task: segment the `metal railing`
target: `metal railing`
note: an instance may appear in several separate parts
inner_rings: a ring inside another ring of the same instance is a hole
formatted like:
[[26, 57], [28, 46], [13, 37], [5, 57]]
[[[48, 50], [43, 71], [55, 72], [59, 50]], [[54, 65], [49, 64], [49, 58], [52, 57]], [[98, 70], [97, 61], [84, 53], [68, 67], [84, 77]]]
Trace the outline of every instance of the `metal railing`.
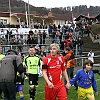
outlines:
[[[89, 58], [86, 56], [82, 57], [78, 56], [76, 58], [75, 56], [76, 62], [76, 66], [75, 64], [76, 68], [78, 66], [83, 66], [84, 60]], [[93, 57], [94, 59], [94, 67], [100, 67], [100, 55], [95, 56]]]
[[[78, 66], [82, 67], [85, 59], [88, 59], [87, 53], [89, 52], [87, 52], [83, 54], [86, 54], [84, 55], [79, 56], [81, 55], [75, 55], [76, 62], [75, 67], [80, 67]], [[95, 51], [96, 56], [94, 56], [94, 67], [97, 66], [95, 67], [100, 67], [100, 54], [99, 56], [100, 52], [100, 51], [96, 52]], [[45, 53], [46, 53], [47, 56], [49, 53], [49, 45], [51, 44], [41, 44], [41, 50], [43, 48]], [[10, 49], [13, 49], [13, 47], [16, 49], [18, 49], [18, 45], [3, 45], [4, 48], [5, 46], [5, 52]], [[23, 44], [22, 47], [22, 49], [23, 47], [22, 52], [19, 53], [23, 53], [27, 54], [28, 52], [29, 45], [25, 44]], [[62, 52], [61, 50], [60, 52]], [[64, 52], [64, 51], [63, 50], [63, 52]]]

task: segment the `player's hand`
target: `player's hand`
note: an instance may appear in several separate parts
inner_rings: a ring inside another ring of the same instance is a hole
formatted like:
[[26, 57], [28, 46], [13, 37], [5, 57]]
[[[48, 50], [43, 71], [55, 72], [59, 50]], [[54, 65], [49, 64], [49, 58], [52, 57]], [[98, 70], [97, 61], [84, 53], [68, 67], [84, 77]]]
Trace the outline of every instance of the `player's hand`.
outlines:
[[98, 93], [98, 92], [95, 93], [97, 97]]
[[66, 84], [66, 88], [69, 89], [70, 89], [71, 85], [69, 82]]
[[50, 82], [48, 82], [49, 89], [50, 88], [54, 88], [54, 85]]
[[28, 77], [29, 73], [28, 72], [25, 73]]

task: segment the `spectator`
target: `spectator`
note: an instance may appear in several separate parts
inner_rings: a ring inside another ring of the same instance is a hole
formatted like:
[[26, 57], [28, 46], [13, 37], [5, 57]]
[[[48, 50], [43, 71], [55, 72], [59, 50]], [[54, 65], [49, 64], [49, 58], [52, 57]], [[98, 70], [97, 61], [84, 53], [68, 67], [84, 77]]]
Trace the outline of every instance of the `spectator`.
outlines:
[[20, 37], [20, 32], [18, 31], [18, 27], [15, 32], [15, 40], [18, 41], [18, 40], [21, 36]]
[[23, 41], [20, 37], [17, 42], [18, 46], [19, 53], [20, 52], [22, 52], [23, 46]]
[[4, 45], [7, 45], [7, 42], [4, 36], [3, 35], [0, 41], [1, 46], [2, 44], [2, 53], [5, 54], [6, 52], [6, 46]]
[[7, 31], [7, 32], [5, 36], [6, 36], [6, 39], [8, 43], [8, 45], [12, 34], [12, 31], [9, 27]]
[[34, 37], [38, 37], [37, 36], [38, 33], [36, 29], [34, 32]]
[[78, 39], [78, 43], [79, 53], [81, 56], [83, 52], [83, 41], [81, 37], [79, 37]]
[[55, 39], [55, 43], [59, 44], [60, 42], [60, 34], [61, 36], [60, 31], [57, 30], [56, 33]]
[[38, 33], [42, 39], [43, 34], [42, 33], [40, 29], [38, 32]]
[[55, 42], [56, 30], [53, 30], [53, 31], [50, 36], [51, 38], [52, 43], [56, 43]]
[[[74, 72], [73, 74], [75, 65], [75, 59], [73, 51], [68, 47], [65, 48], [65, 53], [64, 57], [66, 66], [66, 71], [68, 75], [69, 78], [70, 76], [71, 80], [74, 76]], [[76, 87], [76, 91], [78, 88], [77, 81], [74, 85]], [[66, 82], [67, 83], [65, 79], [64, 78], [64, 83], [66, 86]], [[68, 89], [66, 89], [66, 92], [68, 92]]]
[[43, 34], [43, 40], [42, 44], [45, 44], [46, 35], [47, 35], [45, 31], [45, 29], [42, 34]]
[[[43, 47], [42, 50], [40, 52], [39, 56], [41, 59], [42, 60], [45, 56], [46, 58], [46, 52], [45, 54]], [[42, 72], [39, 67], [38, 72], [38, 76], [41, 77], [42, 76]]]
[[93, 56], [94, 58], [94, 54], [93, 50], [90, 50], [88, 53], [88, 60], [91, 60], [94, 64], [94, 59]]
[[52, 37], [52, 33], [53, 27], [51, 23], [50, 22], [48, 29], [49, 36]]
[[65, 47], [70, 47], [71, 48], [72, 47], [72, 43], [71, 39], [70, 39], [61, 40], [65, 43], [64, 44]]
[[17, 42], [13, 36], [11, 40], [10, 41], [10, 45], [13, 47], [10, 49], [16, 50]]
[[78, 44], [77, 38], [74, 38], [72, 41], [72, 48], [74, 52], [75, 55], [77, 51], [75, 50], [79, 49], [75, 47], [79, 45]]
[[[0, 45], [0, 69], [1, 67], [1, 62], [3, 57], [5, 57], [4, 53], [3, 55], [2, 52], [2, 45]], [[0, 99], [3, 99], [2, 93], [2, 89], [0, 87]]]
[[89, 23], [86, 27], [86, 30], [89, 37], [90, 35], [90, 27]]
[[4, 29], [1, 29], [1, 33], [0, 35], [1, 39], [3, 35], [4, 39], [6, 34], [4, 30]]
[[34, 36], [30, 35], [29, 36], [29, 37], [27, 41], [27, 45], [30, 45], [28, 46], [33, 45], [35, 46], [37, 43], [36, 39], [32, 37]]
[[42, 60], [45, 56], [46, 58], [46, 54], [43, 48], [42, 48], [39, 55], [41, 59]]
[[64, 35], [65, 39], [69, 39], [69, 32], [66, 32]]
[[78, 40], [79, 34], [79, 28], [80, 27], [76, 26], [75, 31], [75, 36]]
[[65, 45], [63, 44], [65, 44], [63, 40], [61, 40], [60, 44], [60, 48], [63, 52]]
[[41, 38], [40, 34], [38, 34], [36, 40], [38, 46], [41, 50], [42, 40], [42, 36]]
[[30, 28], [29, 35], [33, 35], [34, 34], [32, 30], [33, 29], [31, 29]]

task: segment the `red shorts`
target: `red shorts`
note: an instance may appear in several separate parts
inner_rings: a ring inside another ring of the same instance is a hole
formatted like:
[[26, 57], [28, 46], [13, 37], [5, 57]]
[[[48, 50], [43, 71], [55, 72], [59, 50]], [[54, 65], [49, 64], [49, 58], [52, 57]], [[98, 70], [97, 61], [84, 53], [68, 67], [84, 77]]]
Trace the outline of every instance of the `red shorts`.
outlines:
[[56, 100], [57, 97], [58, 99], [59, 100], [67, 100], [66, 89], [64, 85], [60, 85], [62, 86], [55, 87], [52, 89], [48, 87], [45, 88], [45, 100]]

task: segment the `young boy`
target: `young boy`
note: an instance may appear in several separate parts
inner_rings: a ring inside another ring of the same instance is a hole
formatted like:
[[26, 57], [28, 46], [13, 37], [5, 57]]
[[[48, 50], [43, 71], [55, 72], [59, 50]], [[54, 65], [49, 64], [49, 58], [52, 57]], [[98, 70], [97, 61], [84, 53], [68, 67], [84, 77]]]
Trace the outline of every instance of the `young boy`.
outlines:
[[97, 95], [98, 95], [98, 91], [96, 83], [94, 76], [94, 74], [92, 70], [93, 64], [93, 62], [89, 60], [86, 59], [84, 62], [83, 67], [82, 69], [78, 70], [74, 78], [71, 79], [70, 84], [73, 85], [77, 80], [78, 82], [78, 100], [85, 100], [83, 99], [88, 98], [88, 100], [95, 100], [94, 93], [95, 90], [96, 94]]
[[24, 100], [23, 87], [24, 89], [24, 77], [25, 79], [24, 73], [20, 74], [17, 72], [17, 78], [16, 82], [17, 80], [16, 85], [16, 92], [19, 93], [20, 99], [20, 100]]

